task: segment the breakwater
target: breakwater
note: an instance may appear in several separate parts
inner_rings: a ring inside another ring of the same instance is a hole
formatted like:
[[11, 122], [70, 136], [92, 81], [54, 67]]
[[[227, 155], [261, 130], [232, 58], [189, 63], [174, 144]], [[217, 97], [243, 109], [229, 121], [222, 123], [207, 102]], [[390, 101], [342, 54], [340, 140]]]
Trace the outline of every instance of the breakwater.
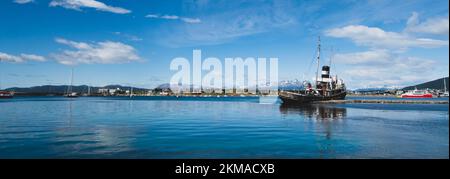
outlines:
[[346, 100], [339, 100], [319, 101], [314, 103], [323, 104], [348, 104], [363, 103], [367, 103], [388, 104], [449, 104], [449, 101], [447, 100], [437, 101], [439, 100], [391, 100], [373, 99], [350, 99]]

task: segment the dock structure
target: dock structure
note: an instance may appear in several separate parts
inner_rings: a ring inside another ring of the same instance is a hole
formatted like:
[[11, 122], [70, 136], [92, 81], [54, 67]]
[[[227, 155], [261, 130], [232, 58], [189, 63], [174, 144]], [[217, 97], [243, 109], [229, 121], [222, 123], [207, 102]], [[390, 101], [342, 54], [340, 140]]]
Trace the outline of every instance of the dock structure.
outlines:
[[356, 104], [360, 103], [379, 104], [449, 104], [449, 102], [447, 99], [446, 101], [442, 100], [443, 101], [439, 100], [383, 100], [375, 99], [377, 100], [367, 99], [368, 100], [362, 99], [352, 99], [354, 100], [348, 99], [350, 100], [337, 100], [321, 101], [314, 102], [317, 104]]

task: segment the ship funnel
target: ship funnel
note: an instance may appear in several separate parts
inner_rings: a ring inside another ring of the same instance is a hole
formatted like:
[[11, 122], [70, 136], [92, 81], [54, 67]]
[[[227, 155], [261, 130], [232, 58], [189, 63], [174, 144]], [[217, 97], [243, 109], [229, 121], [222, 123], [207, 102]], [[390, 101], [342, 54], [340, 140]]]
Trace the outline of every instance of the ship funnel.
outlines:
[[322, 75], [321, 73], [322, 81], [325, 82], [330, 82], [330, 67], [328, 66], [323, 66], [322, 69]]

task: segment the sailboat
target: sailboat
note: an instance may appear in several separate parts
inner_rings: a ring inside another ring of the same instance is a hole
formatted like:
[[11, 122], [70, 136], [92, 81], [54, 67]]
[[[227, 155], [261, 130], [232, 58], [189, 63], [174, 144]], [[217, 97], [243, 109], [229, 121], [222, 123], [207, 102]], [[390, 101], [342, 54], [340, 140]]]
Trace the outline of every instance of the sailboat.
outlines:
[[446, 84], [446, 78], [442, 79], [444, 80], [444, 93], [440, 96], [445, 97], [449, 97], [449, 92], [447, 91]]
[[67, 92], [65, 96], [65, 97], [72, 98], [77, 98], [78, 96], [79, 95], [75, 92], [72, 92], [73, 80], [73, 67], [71, 73], [71, 78], [70, 85], [68, 87]]
[[[9, 91], [5, 91], [1, 90], [1, 70], [0, 72], [0, 99], [11, 98], [13, 98], [14, 94], [14, 93]], [[1, 63], [1, 58], [0, 61]]]
[[134, 96], [133, 91], [133, 87], [130, 87], [130, 96], [128, 97], [132, 98]]
[[85, 96], [90, 96], [91, 94], [91, 86], [87, 86], [87, 93], [85, 93], [81, 96], [87, 97]]
[[333, 77], [330, 74], [330, 66], [325, 65], [322, 68], [321, 78], [319, 78], [320, 58], [320, 52], [321, 48], [320, 41], [320, 37], [318, 38], [317, 57], [317, 67], [315, 84], [314, 86], [310, 83], [304, 82], [305, 90], [297, 91], [280, 91], [279, 94], [280, 99], [282, 100], [284, 104], [300, 104], [311, 103], [317, 101], [338, 100], [345, 99], [346, 93], [346, 87], [343, 80], [337, 78], [337, 76]]

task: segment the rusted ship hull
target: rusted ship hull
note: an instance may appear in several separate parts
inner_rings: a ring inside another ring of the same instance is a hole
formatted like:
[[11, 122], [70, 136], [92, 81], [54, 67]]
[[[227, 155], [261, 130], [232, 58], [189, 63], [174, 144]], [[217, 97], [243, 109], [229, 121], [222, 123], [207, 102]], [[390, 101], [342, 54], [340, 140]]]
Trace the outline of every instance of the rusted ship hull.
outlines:
[[283, 104], [303, 104], [312, 103], [316, 101], [338, 100], [340, 100], [345, 99], [346, 95], [346, 91], [342, 91], [329, 96], [324, 96], [308, 95], [291, 92], [280, 92], [279, 95], [280, 99], [282, 100]]

